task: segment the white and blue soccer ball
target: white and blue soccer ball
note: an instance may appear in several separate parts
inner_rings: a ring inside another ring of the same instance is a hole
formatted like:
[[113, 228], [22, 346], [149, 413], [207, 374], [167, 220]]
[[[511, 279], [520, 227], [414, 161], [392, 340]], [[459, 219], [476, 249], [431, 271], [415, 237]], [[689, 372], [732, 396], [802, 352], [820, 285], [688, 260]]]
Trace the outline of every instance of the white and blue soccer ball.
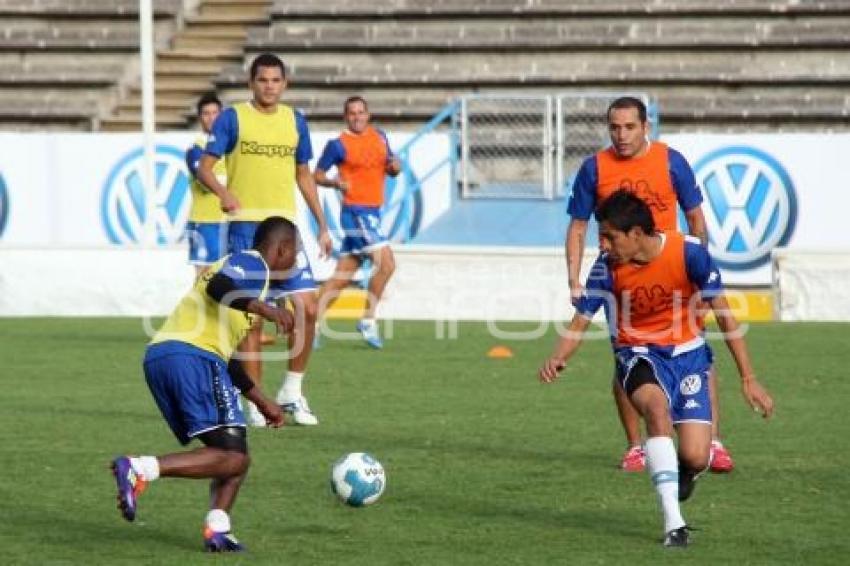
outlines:
[[336, 494], [343, 502], [351, 506], [358, 507], [372, 504], [380, 498], [386, 486], [386, 477], [384, 469], [380, 462], [370, 454], [359, 452], [346, 454], [333, 464], [330, 483], [332, 492]]

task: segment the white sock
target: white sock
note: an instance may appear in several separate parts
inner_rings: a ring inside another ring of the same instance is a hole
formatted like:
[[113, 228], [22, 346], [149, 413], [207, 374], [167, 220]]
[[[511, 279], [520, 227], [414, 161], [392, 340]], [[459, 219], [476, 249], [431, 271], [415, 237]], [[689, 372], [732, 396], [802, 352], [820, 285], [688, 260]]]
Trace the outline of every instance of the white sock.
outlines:
[[279, 395], [278, 402], [292, 402], [298, 400], [302, 395], [302, 383], [304, 376], [304, 372], [298, 372], [288, 371], [286, 375]]
[[205, 522], [207, 527], [216, 532], [222, 533], [231, 532], [231, 525], [229, 516], [224, 510], [218, 509], [212, 509], [207, 514]]
[[678, 460], [676, 450], [672, 438], [664, 436], [655, 436], [647, 439], [645, 446], [647, 467], [664, 515], [665, 533], [686, 525], [682, 516], [678, 499]]
[[149, 482], [158, 479], [160, 474], [159, 465], [157, 458], [153, 456], [142, 456], [138, 457], [130, 457], [130, 463], [135, 473], [137, 473], [144, 481]]
[[364, 318], [362, 319], [361, 320], [361, 324], [366, 327], [371, 329], [375, 327], [377, 323], [376, 319], [374, 318]]

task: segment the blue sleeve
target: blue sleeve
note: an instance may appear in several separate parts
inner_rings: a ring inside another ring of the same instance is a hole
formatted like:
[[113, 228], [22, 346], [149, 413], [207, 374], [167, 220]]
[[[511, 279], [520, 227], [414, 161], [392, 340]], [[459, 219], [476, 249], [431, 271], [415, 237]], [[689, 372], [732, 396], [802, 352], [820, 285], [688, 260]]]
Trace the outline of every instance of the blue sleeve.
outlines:
[[307, 163], [313, 158], [313, 154], [309, 129], [306, 119], [301, 112], [295, 111], [296, 128], [299, 136], [299, 140], [296, 149], [295, 156], [296, 164], [303, 164]]
[[610, 270], [608, 266], [606, 254], [600, 254], [592, 267], [587, 279], [584, 291], [582, 295], [575, 303], [575, 307], [577, 312], [591, 319], [599, 309], [607, 304], [613, 296], [613, 282]]
[[232, 107], [228, 107], [221, 113], [213, 124], [204, 152], [219, 158], [226, 154], [231, 153], [235, 147], [238, 136], [238, 121], [236, 111]]
[[685, 158], [677, 151], [668, 147], [668, 158], [669, 170], [671, 181], [677, 196], [678, 203], [683, 211], [688, 211], [700, 205], [703, 200], [701, 192], [697, 185], [693, 171]]
[[196, 178], [200, 159], [203, 153], [203, 149], [196, 145], [194, 145], [187, 150], [185, 157], [187, 167], [192, 177]]
[[706, 247], [693, 238], [687, 237], [684, 248], [686, 269], [689, 280], [699, 289], [704, 299], [709, 299], [722, 293], [723, 286], [720, 272]]
[[384, 141], [386, 147], [387, 153], [387, 159], [388, 161], [394, 157], [396, 157], [392, 150], [389, 143], [388, 138], [386, 134], [383, 130], [375, 128], [377, 132]]
[[345, 150], [339, 138], [328, 141], [318, 161], [316, 168], [318, 170], [327, 171], [332, 167], [337, 165], [343, 162], [345, 157]]
[[248, 297], [254, 298], [258, 298], [264, 287], [268, 276], [268, 268], [261, 258], [252, 253], [240, 252], [230, 256], [221, 268], [220, 273], [229, 277], [240, 291], [244, 291]]
[[593, 214], [596, 207], [598, 179], [596, 157], [594, 156], [585, 160], [580, 169], [573, 184], [572, 193], [569, 200], [567, 211], [570, 216], [579, 220], [589, 220]]

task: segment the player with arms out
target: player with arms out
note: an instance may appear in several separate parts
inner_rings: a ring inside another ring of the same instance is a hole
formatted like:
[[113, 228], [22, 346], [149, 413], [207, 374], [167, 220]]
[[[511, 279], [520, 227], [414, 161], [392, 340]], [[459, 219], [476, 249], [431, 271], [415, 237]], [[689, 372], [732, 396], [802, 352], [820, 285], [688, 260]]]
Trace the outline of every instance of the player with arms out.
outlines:
[[[381, 231], [381, 207], [384, 202], [384, 187], [386, 175], [397, 176], [401, 169], [401, 163], [391, 150], [386, 135], [369, 124], [370, 116], [366, 100], [358, 95], [347, 99], [344, 104], [344, 118], [347, 128], [340, 136], [327, 142], [313, 175], [318, 185], [337, 189], [343, 193], [343, 205], [340, 216], [340, 223], [344, 233], [339, 261], [331, 278], [321, 288], [318, 301], [321, 308], [326, 308], [350, 282], [366, 256], [371, 259], [373, 270], [369, 281], [366, 312], [356, 326], [370, 346], [379, 350], [383, 345], [376, 319], [376, 309], [385, 288], [395, 269], [394, 257], [387, 238]], [[326, 172], [336, 165], [338, 172], [337, 178], [330, 178]]]
[[[650, 206], [657, 228], [664, 231], [677, 229], [677, 205], [684, 211], [690, 234], [707, 244], [706, 220], [701, 209], [702, 196], [688, 161], [679, 152], [663, 143], [648, 141], [649, 127], [646, 107], [642, 101], [633, 97], [621, 97], [611, 102], [606, 113], [611, 146], [586, 159], [577, 174], [568, 208], [571, 217], [565, 242], [569, 283], [573, 300], [581, 296], [580, 270], [589, 220], [596, 206], [616, 190], [627, 189], [639, 196]], [[621, 423], [627, 439], [627, 448], [620, 465], [626, 471], [643, 471], [645, 463], [645, 455], [641, 440], [639, 416], [615, 378], [612, 389]], [[731, 472], [734, 466], [731, 456], [721, 441], [719, 434], [719, 406], [717, 398], [717, 379], [712, 366], [709, 388], [713, 406], [712, 472]]]
[[273, 322], [281, 332], [290, 333], [294, 323], [292, 313], [265, 302], [287, 278], [295, 262], [298, 238], [297, 228], [289, 220], [272, 216], [260, 223], [255, 233], [252, 249], [227, 256], [212, 266], [180, 302], [148, 345], [143, 364], [146, 381], [163, 416], [180, 443], [186, 445], [196, 438], [205, 445], [192, 450], [157, 456], [120, 456], [111, 463], [118, 490], [118, 506], [125, 520], [135, 521], [138, 497], [149, 483], [162, 477], [210, 479], [210, 508], [205, 519], [204, 548], [213, 552], [244, 550], [231, 531], [230, 512], [250, 463], [244, 417], [237, 401], [236, 387], [256, 405], [272, 427], [283, 425], [282, 411], [276, 403], [266, 397], [245, 372], [240, 361], [231, 356], [258, 317]]
[[[753, 409], [768, 418], [773, 412], [773, 400], [756, 379], [741, 330], [724, 295], [719, 271], [705, 247], [696, 239], [674, 231], [656, 232], [652, 211], [643, 200], [623, 189], [609, 196], [597, 210], [602, 254], [595, 262], [566, 333], [558, 341], [552, 354], [539, 369], [539, 379], [546, 384], [555, 380], [577, 350], [594, 314], [604, 306], [607, 317], [616, 361], [616, 379], [647, 425], [646, 462], [664, 517], [664, 547], [687, 547], [690, 529], [681, 515], [680, 502], [691, 497], [697, 476], [709, 466], [711, 437], [711, 400], [705, 385], [711, 363], [697, 317], [703, 300], [709, 302], [739, 372], [743, 396]], [[678, 454], [672, 437], [674, 429], [678, 437]]]
[[[222, 211], [218, 197], [197, 179], [197, 170], [213, 124], [221, 111], [222, 103], [214, 93], [206, 93], [200, 97], [196, 105], [196, 112], [202, 133], [187, 151], [185, 158], [188, 169], [192, 177], [191, 188], [192, 202], [187, 229], [187, 237], [189, 241], [189, 262], [194, 265], [198, 276], [202, 275], [209, 267], [224, 255], [226, 248], [226, 214]], [[221, 184], [226, 184], [226, 170], [224, 161], [218, 161], [212, 171]]]
[[[321, 253], [330, 254], [332, 244], [309, 165], [313, 154], [307, 122], [304, 115], [279, 102], [287, 84], [284, 64], [276, 55], [265, 53], [254, 58], [249, 71], [252, 99], [225, 109], [215, 122], [198, 171], [199, 179], [219, 197], [222, 209], [231, 214], [228, 231], [228, 247], [231, 254], [249, 248], [259, 221], [271, 215], [278, 215], [296, 222], [297, 216], [295, 186], [297, 186], [318, 224]], [[302, 392], [302, 385], [311, 352], [317, 312], [316, 285], [306, 253], [302, 250], [298, 253], [297, 269], [284, 285], [295, 308], [295, 332], [290, 335], [288, 369], [276, 399], [297, 425], [316, 425], [319, 421], [310, 409]], [[239, 349], [248, 373], [259, 386], [262, 378], [262, 360], [261, 356], [262, 324], [259, 320]], [[213, 172], [214, 166], [223, 156], [227, 167], [227, 187], [219, 183]], [[264, 421], [253, 405], [249, 405], [252, 423], [263, 427]]]

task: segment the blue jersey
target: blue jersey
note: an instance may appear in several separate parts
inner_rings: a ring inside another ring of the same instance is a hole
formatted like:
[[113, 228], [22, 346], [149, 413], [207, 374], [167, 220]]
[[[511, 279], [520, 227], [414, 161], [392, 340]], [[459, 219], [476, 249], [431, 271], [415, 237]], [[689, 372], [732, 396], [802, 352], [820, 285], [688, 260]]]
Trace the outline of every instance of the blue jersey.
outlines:
[[[663, 230], [675, 230], [675, 214], [670, 211], [665, 214], [660, 212], [651, 198], [645, 198], [644, 194], [653, 191], [660, 194], [662, 199], [666, 199], [665, 191], [671, 186], [675, 194], [675, 200], [683, 211], [688, 211], [700, 205], [703, 199], [692, 170], [686, 159], [677, 151], [657, 142], [653, 142], [647, 155], [640, 158], [613, 160], [608, 149], [586, 159], [581, 166], [574, 182], [567, 211], [570, 216], [579, 220], [589, 220], [599, 203], [607, 193], [620, 188], [635, 190], [640, 197], [648, 201], [656, 221], [656, 228]], [[616, 167], [623, 169], [622, 173], [603, 183], [605, 187], [600, 187], [600, 159], [604, 159], [608, 168]], [[635, 186], [631, 187], [624, 185], [624, 181], [631, 181]], [[642, 188], [642, 182], [649, 186]]]

